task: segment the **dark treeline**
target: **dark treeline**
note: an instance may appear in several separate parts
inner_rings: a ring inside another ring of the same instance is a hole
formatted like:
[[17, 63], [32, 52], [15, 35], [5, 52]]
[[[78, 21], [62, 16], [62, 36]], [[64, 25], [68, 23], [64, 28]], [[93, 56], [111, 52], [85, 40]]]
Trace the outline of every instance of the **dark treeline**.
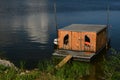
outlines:
[[[60, 12], [76, 11], [84, 11], [88, 10], [86, 11], [93, 10], [106, 10], [107, 9], [108, 1], [108, 0], [68, 0], [70, 1], [62, 0], [56, 0], [57, 6], [57, 11]], [[118, 0], [109, 0], [110, 9], [111, 10], [120, 10], [120, 1]], [[53, 4], [53, 1], [55, 0], [53, 0], [48, 3]]]
[[[47, 1], [41, 0], [33, 0], [35, 1], [31, 0], [12, 0], [8, 1], [6, 0], [2, 1], [4, 0], [0, 0], [0, 12], [5, 13], [7, 12], [12, 13], [16, 13], [21, 14], [19, 13], [23, 14], [21, 13], [22, 11], [24, 15], [25, 13], [36, 12], [40, 12], [42, 8], [43, 9], [46, 5], [48, 7], [48, 11], [50, 12], [54, 12], [53, 10], [53, 6], [54, 0], [45, 0]], [[68, 12], [79, 11], [83, 11], [98, 10], [106, 10], [107, 8], [107, 0], [68, 0], [70, 1], [64, 0], [56, 0], [57, 6], [57, 12]], [[118, 0], [109, 0], [110, 10], [120, 10], [120, 1]], [[42, 4], [46, 3], [45, 4], [45, 5]]]

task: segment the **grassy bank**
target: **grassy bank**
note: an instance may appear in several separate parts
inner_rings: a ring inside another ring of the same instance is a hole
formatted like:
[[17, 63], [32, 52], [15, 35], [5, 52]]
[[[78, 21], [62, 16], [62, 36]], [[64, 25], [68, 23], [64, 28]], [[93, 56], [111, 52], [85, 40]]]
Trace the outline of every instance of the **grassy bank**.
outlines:
[[[55, 70], [57, 69], [54, 68], [55, 66], [61, 59], [52, 58], [54, 59], [50, 61], [46, 61], [38, 63], [38, 64], [37, 68], [32, 70], [28, 70], [24, 69], [24, 63], [20, 62], [21, 67], [18, 69], [17, 70], [13, 68], [2, 66], [4, 65], [0, 65], [0, 80], [84, 80], [83, 77], [88, 76], [93, 73], [93, 75], [97, 76], [92, 72], [96, 72], [94, 71], [92, 71], [91, 66], [90, 64], [86, 63], [79, 62], [75, 61], [71, 61], [69, 62], [59, 69]], [[110, 56], [106, 58], [102, 64], [102, 68], [104, 76], [101, 77], [101, 80], [119, 80], [120, 78], [120, 52], [118, 52], [114, 50], [111, 51], [113, 52], [109, 55], [107, 56]], [[93, 80], [91, 79], [86, 79], [89, 80]], [[95, 80], [97, 80], [96, 78]]]
[[49, 61], [40, 62], [37, 67], [37, 69], [29, 70], [29, 71], [24, 69], [24, 67], [23, 63], [20, 63], [21, 65], [20, 69], [17, 70], [13, 68], [2, 66], [4, 65], [0, 65], [0, 80], [80, 80], [83, 76], [84, 75], [89, 75], [89, 68], [90, 68], [88, 64], [84, 63], [76, 62], [77, 61], [73, 62], [74, 61], [70, 62], [69, 62], [65, 65], [59, 69], [55, 70], [57, 69], [54, 68], [56, 64], [61, 60], [59, 59], [54, 59], [52, 60], [48, 62]]
[[111, 53], [108, 57], [103, 63], [104, 67], [103, 67], [105, 78], [105, 80], [120, 80], [120, 52], [113, 49], [111, 49]]

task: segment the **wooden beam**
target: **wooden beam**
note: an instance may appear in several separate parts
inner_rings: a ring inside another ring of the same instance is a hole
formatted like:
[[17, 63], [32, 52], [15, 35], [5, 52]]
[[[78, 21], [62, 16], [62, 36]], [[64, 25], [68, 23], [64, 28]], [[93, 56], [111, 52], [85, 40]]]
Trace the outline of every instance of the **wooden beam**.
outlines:
[[60, 63], [55, 66], [56, 70], [57, 69], [61, 67], [69, 61], [73, 56], [69, 54], [69, 55], [66, 56]]

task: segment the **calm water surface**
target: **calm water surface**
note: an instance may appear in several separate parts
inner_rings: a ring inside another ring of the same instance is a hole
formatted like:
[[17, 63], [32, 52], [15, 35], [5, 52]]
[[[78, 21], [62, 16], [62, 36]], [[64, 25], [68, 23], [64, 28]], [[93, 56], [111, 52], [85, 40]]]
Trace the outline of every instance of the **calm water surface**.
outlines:
[[[52, 58], [51, 57], [53, 52], [53, 40], [56, 36], [56, 32], [54, 24], [53, 3], [53, 1], [41, 0], [13, 0], [9, 1], [5, 0], [0, 0], [0, 52], [3, 54], [0, 54], [1, 57], [6, 58], [10, 60], [17, 65], [21, 60], [25, 61], [28, 67], [37, 65], [32, 63], [36, 63], [39, 61]], [[107, 23], [106, 18], [106, 1], [102, 0], [91, 0], [93, 1], [85, 0], [87, 1], [79, 0], [71, 0], [68, 2], [64, 0], [58, 0], [57, 3], [57, 14], [58, 24], [58, 28], [62, 28], [63, 27], [74, 23], [75, 24], [105, 24]], [[114, 49], [120, 50], [120, 36], [119, 38], [120, 32], [120, 21], [120, 1], [118, 1], [110, 0], [110, 10], [111, 8], [110, 15], [110, 23], [112, 26], [110, 27], [111, 45]]]

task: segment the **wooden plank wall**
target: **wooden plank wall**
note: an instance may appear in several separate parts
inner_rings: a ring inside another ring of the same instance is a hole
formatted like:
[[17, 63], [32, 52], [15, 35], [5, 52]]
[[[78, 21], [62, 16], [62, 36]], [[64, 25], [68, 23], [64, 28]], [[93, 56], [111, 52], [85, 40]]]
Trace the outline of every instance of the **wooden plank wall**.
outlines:
[[[94, 32], [79, 32], [69, 31], [59, 30], [58, 33], [58, 43], [59, 49], [66, 49], [70, 50], [83, 51], [89, 51], [96, 52], [96, 33]], [[90, 39], [90, 47], [86, 47], [85, 44], [85, 35], [87, 35]], [[66, 34], [67, 35], [68, 34], [69, 36], [69, 41], [68, 45], [64, 45], [63, 41]]]
[[[58, 30], [58, 48], [61, 49], [69, 49], [70, 51], [71, 47], [71, 31]], [[69, 37], [68, 45], [64, 45], [63, 41], [64, 43], [64, 38], [68, 33]]]
[[72, 50], [81, 50], [81, 43], [80, 45], [81, 39], [81, 33], [79, 32], [72, 32]]
[[97, 51], [101, 48], [106, 45], [107, 41], [107, 32], [105, 28], [104, 30], [98, 33], [97, 36], [97, 40], [96, 49]]
[[[96, 33], [94, 32], [82, 32], [82, 44], [83, 44], [82, 48], [85, 48], [81, 50], [87, 51], [96, 52]], [[90, 39], [90, 47], [86, 47], [85, 44], [85, 35], [87, 35]]]

